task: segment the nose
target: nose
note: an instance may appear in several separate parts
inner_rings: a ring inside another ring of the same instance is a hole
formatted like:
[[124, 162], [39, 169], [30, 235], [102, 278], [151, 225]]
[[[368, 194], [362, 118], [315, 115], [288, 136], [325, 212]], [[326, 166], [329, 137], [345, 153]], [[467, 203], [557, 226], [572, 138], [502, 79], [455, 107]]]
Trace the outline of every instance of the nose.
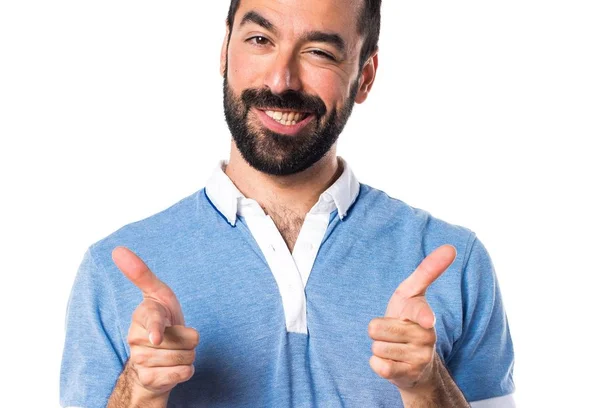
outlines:
[[301, 89], [302, 85], [300, 77], [300, 69], [296, 60], [294, 53], [281, 50], [274, 56], [274, 59], [270, 62], [271, 66], [267, 70], [264, 81], [264, 85], [268, 87], [273, 94], [281, 94], [291, 90], [298, 91]]

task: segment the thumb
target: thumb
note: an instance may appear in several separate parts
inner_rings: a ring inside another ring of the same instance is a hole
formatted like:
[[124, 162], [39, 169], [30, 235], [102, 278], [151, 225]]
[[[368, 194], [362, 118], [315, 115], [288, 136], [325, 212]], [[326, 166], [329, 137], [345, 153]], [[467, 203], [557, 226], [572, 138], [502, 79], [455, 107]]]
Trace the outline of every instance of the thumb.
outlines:
[[408, 299], [424, 296], [427, 289], [436, 279], [440, 277], [453, 262], [456, 256], [456, 249], [450, 245], [442, 245], [429, 254], [419, 265], [412, 274], [401, 283], [394, 292], [387, 306], [386, 315], [394, 315], [399, 314], [403, 310]]
[[142, 259], [126, 247], [118, 247], [113, 250], [112, 255], [113, 260], [116, 265], [127, 278], [137, 287], [141, 290], [144, 298], [151, 299], [163, 305], [167, 310], [170, 315], [169, 319], [173, 325], [185, 325], [183, 315], [180, 304], [171, 288], [159, 279], [148, 267]]
[[419, 265], [412, 274], [399, 285], [395, 292], [397, 294], [404, 298], [407, 298], [425, 295], [427, 289], [436, 279], [440, 277], [453, 262], [456, 256], [456, 249], [450, 245], [442, 245], [429, 254]]

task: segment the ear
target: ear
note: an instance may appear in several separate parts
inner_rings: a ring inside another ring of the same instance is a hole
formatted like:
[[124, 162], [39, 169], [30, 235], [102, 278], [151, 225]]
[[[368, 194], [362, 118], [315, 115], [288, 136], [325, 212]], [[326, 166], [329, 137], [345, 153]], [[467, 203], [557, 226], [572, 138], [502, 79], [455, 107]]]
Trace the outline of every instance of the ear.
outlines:
[[363, 67], [361, 75], [359, 89], [355, 98], [355, 102], [359, 104], [365, 101], [373, 85], [378, 67], [378, 51], [375, 52], [367, 61]]
[[228, 24], [226, 24], [226, 31], [222, 46], [220, 58], [220, 72], [222, 77], [224, 77], [227, 63], [227, 58], [228, 46], [230, 29]]

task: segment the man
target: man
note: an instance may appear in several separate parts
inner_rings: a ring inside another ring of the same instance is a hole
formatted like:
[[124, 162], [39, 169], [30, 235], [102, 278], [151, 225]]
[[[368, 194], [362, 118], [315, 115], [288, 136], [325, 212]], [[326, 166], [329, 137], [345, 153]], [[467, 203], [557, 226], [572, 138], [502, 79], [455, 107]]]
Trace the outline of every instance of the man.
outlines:
[[67, 315], [67, 332], [61, 379], [61, 401], [64, 406], [155, 407], [213, 406], [332, 407], [468, 407], [512, 407], [512, 344], [490, 257], [472, 232], [449, 225], [357, 181], [346, 162], [336, 156], [336, 142], [355, 104], [366, 101], [378, 68], [379, 0], [232, 0], [221, 57], [225, 114], [233, 138], [229, 162], [221, 162], [204, 189], [151, 218], [126, 226], [88, 249], [75, 282]]

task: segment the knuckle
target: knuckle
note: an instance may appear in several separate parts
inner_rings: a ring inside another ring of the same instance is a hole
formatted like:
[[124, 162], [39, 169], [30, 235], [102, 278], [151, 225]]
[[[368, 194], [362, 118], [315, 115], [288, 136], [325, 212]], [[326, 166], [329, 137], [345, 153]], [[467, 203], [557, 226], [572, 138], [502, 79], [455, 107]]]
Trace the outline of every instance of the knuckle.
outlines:
[[155, 380], [155, 377], [151, 370], [143, 369], [138, 369], [137, 372], [138, 380], [142, 386], [146, 387], [150, 387], [154, 384]]
[[434, 353], [433, 349], [427, 349], [424, 353], [424, 364], [426, 365], [430, 363], [433, 359], [434, 355]]
[[132, 324], [129, 328], [127, 336], [127, 343], [131, 346], [140, 344], [140, 338], [139, 331], [137, 325]]
[[386, 379], [391, 379], [393, 376], [393, 368], [391, 363], [387, 362], [383, 362], [380, 367], [380, 376]]
[[170, 371], [167, 375], [168, 382], [171, 384], [177, 383], [181, 381], [181, 379], [180, 375], [178, 371]]
[[380, 324], [378, 320], [379, 319], [374, 319], [370, 321], [368, 327], [368, 333], [370, 337], [373, 337], [377, 335], [380, 331]]
[[425, 333], [424, 338], [425, 344], [430, 345], [431, 345], [435, 344], [437, 340], [437, 336], [435, 330], [431, 329], [432, 330], [427, 330], [426, 335]]
[[187, 366], [181, 368], [181, 381], [187, 381], [192, 378], [193, 374], [194, 376], [195, 369], [194, 365], [187, 365]]
[[132, 350], [130, 358], [133, 363], [137, 366], [142, 366], [146, 364], [148, 360], [148, 356], [144, 353], [140, 351], [136, 349]]
[[404, 360], [406, 357], [406, 353], [404, 349], [400, 347], [394, 347], [396, 348], [389, 347], [389, 353], [391, 354], [393, 353], [394, 358], [401, 360]]
[[373, 354], [383, 358], [397, 358], [401, 356], [402, 350], [399, 349], [392, 344], [387, 343], [383, 342], [374, 342], [372, 347], [373, 351]]
[[185, 365], [188, 359], [185, 353], [181, 352], [177, 352], [173, 354], [173, 358], [172, 359], [174, 363], [174, 365]]
[[192, 329], [192, 331], [190, 335], [192, 343], [194, 348], [199, 344], [200, 340], [200, 335], [198, 331], [194, 329]]
[[391, 324], [386, 327], [385, 330], [388, 334], [396, 338], [399, 337], [404, 336], [405, 332], [405, 328], [403, 325], [399, 324], [396, 322], [393, 323], [395, 324]]

